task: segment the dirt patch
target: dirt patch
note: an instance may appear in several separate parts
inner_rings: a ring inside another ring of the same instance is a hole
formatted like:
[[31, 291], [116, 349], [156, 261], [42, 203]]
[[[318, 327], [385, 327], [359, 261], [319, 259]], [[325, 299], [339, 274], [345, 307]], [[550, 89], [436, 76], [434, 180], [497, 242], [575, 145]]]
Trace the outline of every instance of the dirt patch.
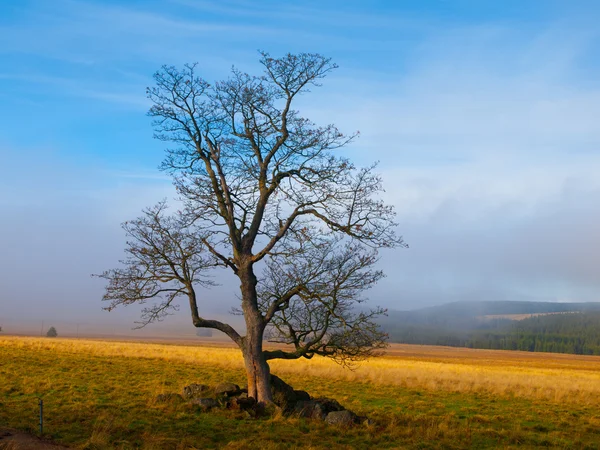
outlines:
[[5, 428], [0, 428], [0, 450], [57, 450], [66, 449], [68, 448], [37, 437], [21, 431]]

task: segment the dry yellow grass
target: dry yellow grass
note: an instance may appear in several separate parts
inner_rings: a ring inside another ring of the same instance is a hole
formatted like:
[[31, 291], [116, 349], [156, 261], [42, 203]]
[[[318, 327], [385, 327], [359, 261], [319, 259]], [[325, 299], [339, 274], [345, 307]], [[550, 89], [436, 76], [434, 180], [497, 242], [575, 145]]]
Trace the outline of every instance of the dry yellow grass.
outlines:
[[35, 432], [38, 397], [43, 397], [47, 415], [46, 435], [63, 444], [83, 449], [143, 448], [148, 449], [225, 448], [239, 449], [370, 448], [478, 448], [599, 448], [600, 398], [598, 394], [600, 358], [550, 354], [540, 354], [400, 345], [393, 345], [384, 357], [364, 362], [354, 371], [345, 370], [330, 361], [316, 358], [310, 361], [274, 361], [272, 370], [294, 386], [315, 395], [335, 398], [347, 407], [374, 420], [373, 425], [340, 430], [319, 422], [284, 416], [248, 418], [240, 411], [218, 409], [207, 415], [185, 403], [167, 404], [155, 401], [157, 394], [179, 392], [187, 383], [196, 382], [213, 385], [223, 381], [244, 382], [242, 362], [239, 351], [221, 342], [176, 344], [64, 339], [0, 337], [0, 423], [22, 431]]
[[[464, 393], [486, 393], [504, 397], [516, 397], [566, 403], [576, 402], [581, 405], [600, 406], [600, 357], [445, 348], [439, 347], [407, 346], [393, 345], [385, 356], [363, 362], [353, 370], [344, 369], [332, 361], [322, 358], [297, 361], [274, 360], [270, 363], [274, 373], [334, 380], [370, 383], [374, 385], [394, 385], [414, 389], [440, 390]], [[188, 362], [200, 365], [219, 366], [230, 369], [243, 369], [243, 364], [239, 350], [235, 348], [145, 343], [87, 340], [10, 337], [2, 337], [0, 345], [34, 350], [87, 355], [137, 357]]]

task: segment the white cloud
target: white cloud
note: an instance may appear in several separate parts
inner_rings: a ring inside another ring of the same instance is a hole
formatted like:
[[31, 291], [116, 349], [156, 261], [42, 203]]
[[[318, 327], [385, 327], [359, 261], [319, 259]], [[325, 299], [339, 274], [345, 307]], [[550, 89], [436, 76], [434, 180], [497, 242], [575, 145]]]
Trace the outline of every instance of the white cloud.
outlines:
[[[349, 148], [349, 154], [364, 164], [378, 159], [387, 191], [385, 198], [397, 207], [400, 231], [411, 246], [410, 250], [384, 253], [384, 265], [389, 276], [371, 295], [374, 301], [398, 308], [463, 299], [596, 300], [600, 268], [594, 255], [600, 253], [600, 234], [596, 231], [599, 220], [600, 166], [600, 83], [580, 82], [579, 61], [597, 41], [597, 33], [576, 32], [566, 39], [563, 30], [555, 29], [515, 40], [509, 28], [455, 30], [420, 47], [419, 62], [396, 78], [380, 81], [378, 73], [360, 73], [328, 81], [327, 87], [336, 93], [319, 97], [316, 105], [307, 97], [303, 111], [321, 123], [336, 122], [344, 131], [361, 129], [361, 138]], [[492, 53], [499, 48], [505, 53]]]

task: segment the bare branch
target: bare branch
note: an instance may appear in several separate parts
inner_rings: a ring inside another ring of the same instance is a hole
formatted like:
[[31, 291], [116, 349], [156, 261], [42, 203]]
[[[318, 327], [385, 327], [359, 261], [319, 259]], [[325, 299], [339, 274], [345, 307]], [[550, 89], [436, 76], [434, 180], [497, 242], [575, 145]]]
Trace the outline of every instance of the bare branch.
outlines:
[[282, 350], [264, 352], [267, 359], [279, 358], [294, 359], [302, 357], [309, 358], [315, 355], [328, 356], [344, 364], [350, 364], [354, 361], [370, 356], [385, 346], [386, 335], [380, 331], [373, 319], [386, 312], [378, 308], [365, 312], [356, 309], [364, 300], [359, 295], [379, 280], [384, 275], [373, 268], [377, 260], [376, 253], [349, 241], [344, 243], [339, 238], [317, 236], [317, 230], [306, 231], [303, 245], [287, 255], [271, 258], [268, 262], [260, 289], [261, 307], [265, 312], [265, 319], [269, 322], [268, 337], [270, 341], [292, 345], [295, 349], [289, 353]]
[[110, 311], [118, 306], [137, 303], [144, 304], [152, 299], [159, 302], [143, 309], [138, 328], [162, 319], [179, 308], [174, 302], [178, 297], [185, 296], [189, 299], [191, 315], [195, 326], [219, 329], [241, 346], [242, 338], [231, 326], [214, 320], [207, 320], [199, 316], [196, 298], [196, 286], [209, 287], [215, 284], [206, 276], [206, 272], [217, 264], [216, 260], [207, 255], [201, 238], [193, 228], [188, 227], [181, 217], [166, 215], [166, 202], [162, 201], [155, 206], [145, 210], [143, 215], [137, 219], [123, 224], [128, 237], [126, 252], [129, 257], [122, 261], [123, 267], [107, 271], [97, 276], [106, 279], [108, 283], [103, 300], [111, 303], [105, 309]]

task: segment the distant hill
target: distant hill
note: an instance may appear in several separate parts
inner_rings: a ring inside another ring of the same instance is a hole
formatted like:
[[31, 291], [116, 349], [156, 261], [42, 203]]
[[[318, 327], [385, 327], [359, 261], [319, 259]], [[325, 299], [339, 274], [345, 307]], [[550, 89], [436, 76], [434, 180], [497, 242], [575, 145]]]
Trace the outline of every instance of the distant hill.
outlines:
[[380, 323], [389, 335], [391, 342], [417, 344], [532, 351], [545, 351], [580, 354], [600, 354], [600, 303], [567, 303], [508, 301], [466, 301], [445, 304], [412, 311], [389, 311], [387, 317], [381, 319]]

